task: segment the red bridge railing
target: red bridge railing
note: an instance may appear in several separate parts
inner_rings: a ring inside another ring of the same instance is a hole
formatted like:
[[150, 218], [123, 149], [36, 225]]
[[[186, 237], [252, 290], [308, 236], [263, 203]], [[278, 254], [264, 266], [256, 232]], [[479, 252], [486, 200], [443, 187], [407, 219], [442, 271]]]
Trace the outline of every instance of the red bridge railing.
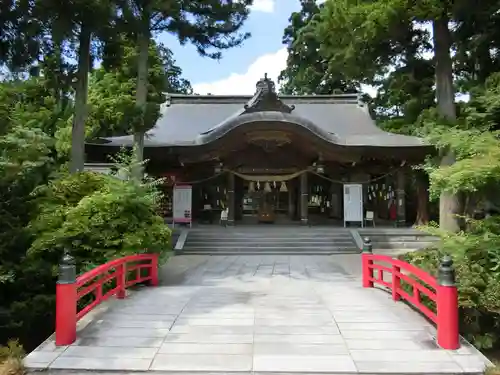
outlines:
[[71, 345], [76, 339], [76, 332], [77, 322], [93, 309], [101, 303], [114, 296], [120, 299], [126, 298], [126, 288], [149, 280], [151, 286], [158, 286], [158, 254], [142, 254], [126, 256], [101, 265], [77, 277], [75, 265], [72, 257], [66, 254], [60, 266], [59, 277], [56, 287], [56, 328], [55, 337], [56, 345]]
[[[362, 282], [364, 288], [372, 288], [376, 283], [391, 290], [393, 301], [405, 300], [417, 309], [429, 319], [436, 324], [437, 332], [437, 342], [440, 348], [454, 350], [459, 348], [458, 305], [458, 298], [452, 259], [448, 256], [444, 257], [440, 265], [437, 279], [421, 269], [403, 261], [385, 255], [373, 254], [370, 240], [365, 237], [362, 258]], [[421, 301], [423, 296], [430, 300], [436, 308], [430, 308]], [[391, 275], [390, 280], [384, 277], [387, 274]], [[406, 284], [406, 289], [402, 284]]]

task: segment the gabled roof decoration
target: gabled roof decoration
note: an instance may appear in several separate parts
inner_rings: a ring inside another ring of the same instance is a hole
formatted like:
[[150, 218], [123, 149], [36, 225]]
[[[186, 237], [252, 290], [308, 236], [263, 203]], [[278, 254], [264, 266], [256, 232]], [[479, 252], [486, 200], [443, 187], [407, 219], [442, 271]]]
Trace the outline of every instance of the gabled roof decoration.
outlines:
[[268, 111], [273, 111], [287, 113], [291, 113], [295, 109], [295, 105], [288, 106], [280, 100], [275, 90], [275, 83], [267, 77], [267, 72], [263, 79], [259, 80], [256, 85], [256, 92], [252, 98], [244, 105], [245, 113], [250, 113]]

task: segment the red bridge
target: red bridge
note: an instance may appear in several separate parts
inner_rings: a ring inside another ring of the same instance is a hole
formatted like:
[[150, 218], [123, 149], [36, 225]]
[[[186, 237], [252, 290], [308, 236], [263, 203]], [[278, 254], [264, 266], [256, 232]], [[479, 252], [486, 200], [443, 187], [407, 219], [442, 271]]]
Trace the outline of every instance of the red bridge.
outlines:
[[[459, 337], [457, 295], [451, 258], [445, 257], [440, 265], [437, 279], [409, 264], [386, 255], [373, 254], [368, 240], [362, 254], [340, 256], [190, 256], [173, 257], [159, 272], [157, 254], [140, 254], [117, 259], [77, 277], [71, 257], [66, 254], [60, 267], [60, 279], [57, 285], [56, 333], [24, 360], [29, 369], [179, 371], [218, 372], [298, 372], [360, 373], [364, 372], [433, 373], [480, 373], [489, 362], [475, 349]], [[125, 290], [137, 284], [154, 286], [130, 293]], [[80, 327], [80, 320], [87, 320], [85, 327]], [[105, 305], [105, 311], [95, 312]]]

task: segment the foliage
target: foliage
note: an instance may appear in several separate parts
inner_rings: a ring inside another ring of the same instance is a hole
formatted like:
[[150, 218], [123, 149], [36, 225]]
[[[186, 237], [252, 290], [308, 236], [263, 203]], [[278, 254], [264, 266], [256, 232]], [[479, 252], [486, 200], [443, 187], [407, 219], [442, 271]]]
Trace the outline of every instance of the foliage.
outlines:
[[[459, 121], [453, 126], [434, 111], [428, 111], [422, 114], [419, 120], [420, 131], [440, 150], [451, 149], [457, 160], [453, 165], [441, 165], [431, 158], [426, 165], [430, 180], [430, 196], [436, 198], [446, 191], [457, 194], [464, 198], [463, 220], [465, 224], [462, 231], [452, 233], [433, 227], [425, 228], [441, 238], [435, 249], [406, 254], [406, 260], [435, 274], [439, 259], [444, 254], [451, 254], [455, 262], [459, 292], [459, 300], [462, 316], [462, 333], [478, 347], [487, 349], [496, 347], [500, 345], [500, 260], [500, 216], [485, 216], [491, 208], [498, 206], [498, 188], [500, 181], [500, 147], [497, 126], [500, 85], [499, 74], [495, 73], [481, 86], [475, 88], [470, 102], [462, 106]], [[473, 219], [479, 214], [479, 219]]]
[[[225, 1], [213, 0], [182, 1], [172, 0], [119, 0], [122, 25], [126, 33], [135, 36], [138, 50], [137, 67], [136, 105], [139, 116], [138, 121], [134, 123], [134, 143], [137, 161], [142, 162], [143, 158], [144, 136], [148, 126], [149, 112], [148, 97], [148, 86], [149, 50], [151, 36], [160, 32], [167, 32], [176, 36], [181, 44], [192, 43], [201, 56], [207, 56], [214, 59], [221, 58], [221, 51], [238, 46], [249, 37], [249, 33], [245, 33], [240, 31], [249, 13], [249, 7], [254, 0]], [[135, 177], [139, 179], [141, 174], [141, 169], [137, 169]]]
[[22, 358], [25, 354], [25, 352], [22, 346], [20, 345], [19, 340], [15, 339], [8, 341], [6, 346], [0, 346], [0, 362], [2, 362], [10, 358], [18, 358], [18, 359]]
[[452, 254], [457, 275], [457, 283], [459, 294], [459, 304], [461, 311], [461, 332], [476, 346], [483, 349], [488, 349], [499, 344], [500, 335], [496, 332], [500, 332], [500, 237], [500, 218], [496, 217], [481, 221], [472, 221], [468, 233], [462, 232], [455, 234], [446, 233], [435, 228], [427, 228], [431, 233], [441, 235], [441, 240], [436, 248], [404, 254], [403, 259], [435, 275], [441, 258], [445, 254]]
[[6, 133], [0, 136], [0, 228], [0, 262], [0, 340], [18, 336], [23, 343], [30, 347], [46, 333], [37, 331], [35, 327], [45, 326], [41, 323], [51, 317], [53, 309], [53, 296], [54, 282], [44, 260], [38, 259], [30, 261], [26, 259], [26, 251], [30, 245], [32, 238], [26, 229], [36, 205], [31, 193], [35, 187], [46, 182], [52, 165], [52, 159], [50, 153], [50, 137], [35, 125], [44, 126], [40, 112], [21, 112], [23, 107], [20, 103], [9, 110], [9, 120]]
[[341, 71], [328, 69], [328, 63], [319, 53], [320, 44], [314, 35], [305, 35], [299, 39], [300, 34], [312, 19], [315, 15], [319, 14], [322, 5], [318, 5], [315, 0], [301, 0], [301, 8], [300, 12], [293, 12], [289, 19], [290, 25], [284, 30], [283, 40], [283, 44], [287, 45], [288, 54], [286, 67], [281, 73], [279, 79], [282, 83], [280, 90], [283, 94], [296, 94], [300, 95], [315, 94], [349, 93], [358, 91], [357, 85], [346, 80]]
[[170, 230], [161, 217], [157, 216], [158, 192], [148, 184], [138, 184], [130, 180], [120, 180], [115, 177], [91, 172], [81, 172], [62, 177], [39, 190], [36, 194], [41, 201], [39, 214], [30, 226], [36, 238], [29, 251], [29, 256], [42, 256], [56, 264], [66, 249], [74, 256], [80, 268], [90, 261], [94, 264], [101, 264], [112, 258], [140, 252], [163, 252], [169, 249]]
[[20, 345], [18, 340], [9, 340], [6, 346], [0, 346], [0, 375], [23, 375], [25, 372], [22, 360], [25, 354], [23, 347]]
[[430, 189], [431, 197], [436, 198], [443, 192], [474, 194], [480, 199], [491, 198], [491, 192], [500, 182], [500, 144], [498, 131], [494, 130], [500, 113], [500, 78], [498, 74], [494, 74], [487, 81], [484, 89], [478, 90], [474, 98], [463, 111], [463, 114], [458, 125], [452, 127], [434, 113], [428, 113], [421, 117], [422, 133], [439, 149], [452, 149], [457, 160], [453, 165], [445, 166], [440, 166], [430, 160], [427, 164], [431, 184]]
[[[94, 72], [89, 86], [89, 100], [90, 110], [87, 125], [90, 129], [92, 136], [104, 136], [130, 134], [134, 129], [140, 115], [137, 111], [135, 105], [137, 78], [137, 62], [138, 54], [137, 47], [129, 41], [123, 47], [122, 57], [118, 66], [111, 66], [106, 69], [102, 67]], [[182, 71], [175, 63], [172, 52], [163, 46], [152, 42], [149, 49], [148, 90], [148, 99], [149, 107], [145, 126], [147, 130], [153, 127], [159, 117], [160, 105], [165, 102], [165, 93], [179, 93], [190, 94], [192, 90], [189, 82], [181, 77]]]

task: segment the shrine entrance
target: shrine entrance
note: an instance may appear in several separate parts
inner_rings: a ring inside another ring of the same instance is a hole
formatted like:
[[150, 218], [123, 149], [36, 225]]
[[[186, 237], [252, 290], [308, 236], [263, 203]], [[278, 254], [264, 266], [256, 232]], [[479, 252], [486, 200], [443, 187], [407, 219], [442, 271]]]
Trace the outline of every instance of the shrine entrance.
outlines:
[[293, 198], [294, 196], [292, 189], [292, 181], [282, 181], [278, 182], [274, 181], [269, 182], [251, 181], [243, 180], [242, 186], [242, 196], [240, 212], [241, 212], [241, 222], [250, 224], [257, 223], [290, 223], [296, 219], [295, 214], [296, 203]]

